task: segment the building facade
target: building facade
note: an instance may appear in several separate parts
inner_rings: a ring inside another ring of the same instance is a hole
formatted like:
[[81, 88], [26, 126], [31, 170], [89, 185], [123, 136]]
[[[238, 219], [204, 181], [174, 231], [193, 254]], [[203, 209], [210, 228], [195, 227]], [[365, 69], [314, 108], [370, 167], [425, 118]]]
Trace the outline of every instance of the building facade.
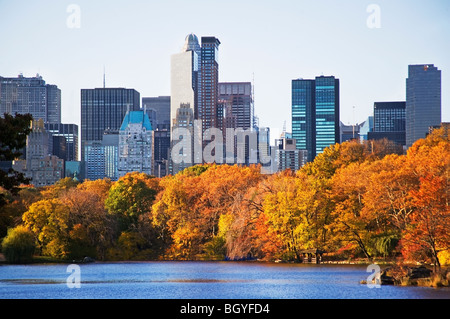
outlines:
[[441, 124], [441, 71], [431, 63], [430, 65], [409, 65], [408, 70], [408, 77], [406, 81], [406, 147], [409, 148], [413, 143], [419, 139], [425, 138], [428, 131], [429, 127], [436, 126]]
[[28, 134], [26, 144], [26, 160], [17, 161], [13, 164], [14, 169], [25, 174], [25, 177], [30, 178], [33, 185], [37, 187], [52, 185], [64, 177], [64, 159], [58, 157], [52, 154], [53, 152], [53, 136], [45, 130], [43, 118], [38, 120], [33, 120], [31, 124], [31, 132]]
[[308, 161], [314, 160], [315, 156], [320, 153], [327, 147], [340, 142], [340, 125], [339, 114], [340, 110], [339, 85], [339, 80], [332, 76], [320, 76], [313, 80], [307, 79], [298, 79], [292, 81], [292, 135], [296, 142], [296, 148], [302, 150], [308, 150]]
[[101, 141], [90, 141], [85, 144], [86, 151], [84, 155], [85, 156], [82, 162], [82, 167], [84, 173], [82, 177], [92, 180], [107, 178], [115, 182], [119, 178], [118, 169], [118, 159], [119, 137], [119, 130], [106, 130]]
[[397, 102], [374, 102], [374, 114], [373, 131], [368, 133], [368, 139], [371, 140], [387, 139], [394, 142], [399, 145], [406, 146], [406, 106], [406, 102], [402, 101]]
[[193, 114], [197, 114], [198, 88], [198, 78], [201, 50], [197, 36], [193, 34], [189, 34], [185, 39], [185, 43], [181, 52], [171, 56], [171, 86], [170, 109], [170, 122], [171, 128], [177, 125], [176, 121], [178, 110], [182, 105], [186, 106], [187, 104], [192, 110]]
[[222, 129], [223, 125], [222, 121], [223, 117], [223, 111], [218, 102], [219, 92], [218, 88], [219, 82], [219, 51], [220, 41], [215, 37], [201, 37], [201, 53], [199, 79], [198, 104], [198, 112], [196, 119], [202, 120], [202, 131], [204, 132], [210, 128], [218, 128]]
[[359, 131], [360, 133], [361, 124], [349, 125], [345, 125], [344, 123], [340, 122], [340, 143], [342, 143], [346, 141], [355, 140], [360, 140], [360, 138]]
[[225, 121], [227, 121], [224, 127], [248, 129], [253, 127], [253, 121], [254, 113], [252, 91], [252, 84], [249, 82], [224, 82], [218, 84], [219, 96], [219, 100], [223, 106], [220, 108], [224, 109], [223, 115]]
[[130, 172], [139, 172], [151, 175], [152, 173], [152, 152], [153, 130], [148, 116], [145, 111], [131, 111], [126, 114], [119, 132], [119, 161], [118, 170], [119, 178]]
[[66, 161], [78, 161], [78, 132], [79, 128], [78, 125], [74, 124], [50, 123], [45, 123], [45, 129], [51, 134], [55, 137], [64, 137], [66, 145], [65, 146], [65, 151], [66, 155], [64, 159]]
[[61, 90], [55, 85], [46, 84], [42, 77], [38, 74], [34, 77], [25, 77], [21, 74], [16, 78], [0, 77], [0, 117], [5, 113], [14, 115], [15, 113], [22, 114], [30, 113], [36, 121], [41, 119], [46, 123], [61, 123]]
[[[155, 113], [155, 119], [154, 121], [155, 125], [151, 124], [154, 130], [170, 130], [170, 126], [171, 98], [170, 96], [160, 96], [156, 97], [142, 97], [142, 108], [146, 109], [147, 113], [154, 113]], [[149, 119], [151, 115], [149, 114]]]
[[308, 150], [301, 150], [297, 149], [295, 139], [285, 137], [275, 140], [275, 156], [277, 171], [283, 171], [289, 169], [294, 172], [298, 170], [307, 163], [308, 156], [307, 155]]

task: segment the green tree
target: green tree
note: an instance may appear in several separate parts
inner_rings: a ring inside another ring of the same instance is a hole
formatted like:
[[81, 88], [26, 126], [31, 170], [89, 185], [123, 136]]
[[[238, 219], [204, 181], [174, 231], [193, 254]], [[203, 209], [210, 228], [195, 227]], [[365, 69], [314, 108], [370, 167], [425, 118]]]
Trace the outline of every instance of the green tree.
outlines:
[[7, 261], [11, 263], [26, 263], [31, 261], [36, 248], [35, 239], [34, 234], [28, 229], [21, 225], [14, 228], [9, 229], [7, 236], [3, 239], [2, 244], [2, 251], [4, 254]]
[[116, 217], [119, 223], [119, 232], [136, 229], [139, 217], [145, 213], [150, 212], [159, 188], [157, 179], [144, 173], [128, 173], [113, 184], [109, 191], [108, 197], [106, 198], [105, 205], [109, 213], [110, 214]]
[[[22, 150], [26, 145], [26, 137], [31, 132], [30, 125], [33, 117], [29, 114], [22, 115], [17, 113], [15, 116], [5, 113], [3, 118], [0, 116], [0, 161], [13, 161], [22, 155]], [[29, 183], [29, 179], [25, 178], [23, 174], [11, 169], [7, 171], [0, 170], [0, 188], [3, 188], [15, 194], [19, 191], [19, 185]], [[6, 203], [5, 197], [3, 193], [0, 193], [0, 207]]]

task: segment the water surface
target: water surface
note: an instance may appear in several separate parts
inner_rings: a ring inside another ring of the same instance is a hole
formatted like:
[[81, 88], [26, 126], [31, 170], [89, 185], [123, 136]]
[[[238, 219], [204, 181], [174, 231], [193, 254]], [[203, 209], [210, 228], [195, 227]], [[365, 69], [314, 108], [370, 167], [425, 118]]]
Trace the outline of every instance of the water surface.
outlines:
[[450, 288], [440, 288], [384, 286], [370, 289], [367, 285], [360, 284], [360, 280], [365, 280], [370, 274], [365, 266], [351, 265], [273, 264], [268, 263], [236, 262], [121, 262], [117, 263], [102, 263], [80, 264], [80, 288], [68, 288], [67, 279], [73, 274], [67, 271], [68, 264], [0, 265], [0, 299], [133, 299], [292, 299], [450, 299]]

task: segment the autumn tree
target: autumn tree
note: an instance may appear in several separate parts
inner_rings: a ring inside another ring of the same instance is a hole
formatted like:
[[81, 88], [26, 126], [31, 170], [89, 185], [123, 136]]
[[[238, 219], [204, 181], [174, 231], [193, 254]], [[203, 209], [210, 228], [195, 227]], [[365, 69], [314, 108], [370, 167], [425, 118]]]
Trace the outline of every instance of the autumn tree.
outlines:
[[67, 206], [70, 212], [68, 219], [69, 231], [69, 249], [71, 257], [77, 259], [87, 256], [100, 259], [105, 259], [107, 250], [112, 244], [114, 237], [115, 221], [107, 212], [105, 206], [105, 202], [112, 184], [113, 183], [108, 179], [91, 181], [88, 180], [78, 184], [77, 187], [72, 187], [60, 197], [61, 201]]
[[68, 223], [70, 209], [58, 199], [44, 199], [32, 204], [27, 212], [23, 216], [24, 226], [33, 232], [38, 243], [38, 247], [42, 254], [57, 258], [65, 259], [69, 256], [68, 241], [69, 228]]
[[172, 177], [166, 178], [161, 182], [163, 190], [153, 208], [154, 220], [158, 227], [162, 227], [161, 231], [167, 243], [170, 243], [169, 255], [175, 258], [188, 259], [196, 258], [205, 253], [211, 255], [219, 255], [223, 253], [226, 233], [224, 223], [219, 228], [219, 221], [228, 218], [234, 218], [234, 213], [238, 212], [237, 208], [243, 200], [244, 195], [250, 187], [256, 184], [261, 175], [258, 167], [245, 167], [225, 165], [200, 165], [188, 169]]
[[450, 162], [450, 148], [448, 126], [435, 130], [425, 139], [417, 141], [408, 151], [406, 162], [412, 169], [412, 173], [418, 182], [417, 186], [409, 190], [411, 204], [414, 208], [409, 217], [409, 222], [405, 228], [402, 243], [403, 252], [406, 257], [412, 257], [417, 260], [419, 256], [429, 258], [436, 267], [440, 268], [439, 252], [450, 250], [450, 235], [448, 231], [450, 227], [449, 190]]

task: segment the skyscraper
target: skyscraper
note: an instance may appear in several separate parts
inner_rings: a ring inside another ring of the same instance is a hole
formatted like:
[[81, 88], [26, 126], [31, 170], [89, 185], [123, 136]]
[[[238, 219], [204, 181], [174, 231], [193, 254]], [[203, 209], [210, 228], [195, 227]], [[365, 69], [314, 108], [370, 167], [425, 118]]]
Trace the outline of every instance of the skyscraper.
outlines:
[[46, 84], [42, 77], [38, 74], [34, 77], [25, 77], [21, 74], [16, 78], [12, 78], [0, 77], [0, 117], [5, 113], [14, 115], [15, 113], [22, 114], [30, 113], [35, 120], [41, 119], [46, 123], [61, 123], [61, 90], [55, 85]]
[[300, 79], [292, 81], [292, 135], [296, 142], [296, 148], [302, 150], [308, 150], [308, 161], [314, 160], [315, 156], [320, 153], [327, 147], [340, 142], [340, 134], [339, 127], [340, 123], [339, 116], [339, 80], [332, 76], [322, 76], [314, 78], [316, 80], [308, 80]]
[[408, 70], [408, 77], [406, 80], [406, 147], [408, 148], [417, 140], [425, 137], [430, 127], [441, 124], [441, 71], [432, 64], [428, 65], [409, 65]]
[[310, 80], [299, 79], [292, 81], [292, 137], [296, 142], [296, 149], [308, 150], [308, 160], [310, 161], [314, 158], [315, 142], [315, 80]]
[[[202, 134], [209, 128], [223, 128], [223, 111], [218, 102], [218, 49], [220, 42], [216, 37], [202, 37], [200, 46], [196, 34], [190, 34], [186, 37], [184, 47], [180, 53], [171, 56], [171, 130], [178, 128], [184, 128], [193, 129], [194, 121], [199, 120], [200, 130], [197, 134], [196, 140], [198, 139], [202, 140]], [[202, 159], [196, 157], [191, 161], [194, 150], [194, 145], [184, 141], [182, 150], [188, 151], [186, 154], [177, 154], [177, 159], [186, 159], [183, 164], [179, 163], [170, 163], [174, 174], [181, 168], [192, 165], [195, 163], [201, 163]], [[171, 147], [173, 148], [179, 138], [171, 133]], [[171, 162], [175, 159], [172, 155]], [[203, 146], [207, 143], [203, 142]], [[186, 147], [190, 147], [189, 151]]]
[[198, 113], [198, 119], [202, 121], [202, 132], [209, 128], [222, 128], [223, 110], [219, 109], [219, 105], [218, 101], [219, 93], [218, 87], [219, 83], [219, 74], [218, 53], [220, 42], [216, 37], [202, 37], [201, 50], [201, 63], [199, 75]]
[[133, 89], [117, 88], [98, 88], [94, 89], [81, 89], [81, 147], [82, 161], [85, 157], [85, 143], [94, 141], [101, 142], [104, 134], [105, 130], [118, 130], [121, 126], [127, 110], [132, 111], [138, 111], [140, 108], [140, 93]]
[[185, 43], [181, 52], [171, 56], [171, 86], [170, 111], [171, 127], [177, 126], [176, 125], [177, 112], [183, 103], [184, 107], [188, 104], [195, 116], [197, 109], [198, 81], [199, 61], [201, 51], [197, 36], [194, 34], [190, 34], [185, 38]]

